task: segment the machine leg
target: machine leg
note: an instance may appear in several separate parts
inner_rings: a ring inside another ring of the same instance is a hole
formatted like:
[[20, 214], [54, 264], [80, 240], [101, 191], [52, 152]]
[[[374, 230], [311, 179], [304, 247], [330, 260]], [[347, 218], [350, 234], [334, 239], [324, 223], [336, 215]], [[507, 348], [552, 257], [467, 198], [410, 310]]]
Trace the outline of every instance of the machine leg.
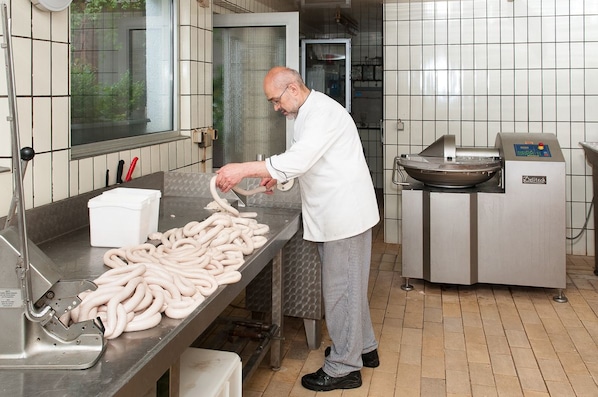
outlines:
[[401, 289], [405, 290], [406, 291], [410, 291], [414, 289], [413, 285], [409, 284], [409, 277], [405, 278], [405, 282], [402, 286], [401, 284]]
[[308, 347], [312, 350], [316, 350], [319, 349], [321, 342], [321, 320], [309, 319], [304, 319], [304, 325]]
[[558, 289], [558, 295], [554, 296], [553, 299], [555, 301], [559, 303], [564, 303], [568, 302], [568, 298], [564, 295], [563, 290], [564, 289]]

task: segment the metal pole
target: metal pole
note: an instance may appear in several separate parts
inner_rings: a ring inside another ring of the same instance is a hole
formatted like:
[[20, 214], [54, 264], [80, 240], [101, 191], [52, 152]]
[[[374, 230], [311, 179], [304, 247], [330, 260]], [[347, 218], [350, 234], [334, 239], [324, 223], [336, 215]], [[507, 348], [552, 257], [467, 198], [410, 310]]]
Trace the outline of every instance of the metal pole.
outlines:
[[5, 51], [6, 72], [9, 107], [9, 115], [6, 119], [10, 122], [11, 130], [12, 166], [14, 191], [13, 192], [14, 200], [16, 204], [18, 221], [18, 231], [20, 239], [20, 255], [17, 264], [17, 274], [21, 281], [21, 289], [24, 294], [26, 305], [26, 309], [25, 313], [28, 319], [35, 322], [46, 322], [52, 317], [51, 307], [47, 306], [38, 311], [34, 306], [34, 302], [32, 302], [32, 284], [31, 280], [26, 220], [24, 212], [25, 207], [23, 193], [22, 171], [19, 146], [20, 146], [20, 138], [18, 128], [18, 124], [15, 88], [15, 80], [13, 68], [13, 59], [11, 47], [11, 42], [10, 29], [6, 4], [2, 3], [3, 41], [2, 46]]

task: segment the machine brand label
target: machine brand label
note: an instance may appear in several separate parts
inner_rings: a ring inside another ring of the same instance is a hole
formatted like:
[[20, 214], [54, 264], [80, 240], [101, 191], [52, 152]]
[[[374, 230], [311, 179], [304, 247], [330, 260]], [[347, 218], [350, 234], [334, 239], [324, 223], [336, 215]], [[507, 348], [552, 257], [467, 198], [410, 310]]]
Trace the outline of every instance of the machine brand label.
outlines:
[[23, 302], [21, 293], [21, 289], [0, 289], [0, 308], [18, 308], [22, 306]]
[[547, 182], [547, 177], [545, 176], [524, 175], [523, 175], [522, 178], [522, 183], [525, 184], [546, 184]]

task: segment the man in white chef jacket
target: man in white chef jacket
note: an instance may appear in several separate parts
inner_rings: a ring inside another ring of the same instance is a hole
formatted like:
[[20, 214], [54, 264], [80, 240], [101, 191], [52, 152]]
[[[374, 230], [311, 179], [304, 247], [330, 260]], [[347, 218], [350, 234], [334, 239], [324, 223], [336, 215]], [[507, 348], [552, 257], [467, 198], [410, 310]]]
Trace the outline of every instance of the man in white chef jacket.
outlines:
[[326, 324], [333, 345], [326, 349], [324, 365], [317, 372], [303, 376], [302, 385], [310, 390], [325, 391], [360, 387], [362, 383], [360, 370], [362, 366], [377, 367], [379, 363], [376, 341], [371, 321], [367, 294], [371, 252], [372, 227], [379, 222], [379, 213], [373, 185], [355, 123], [344, 107], [326, 95], [308, 88], [297, 71], [283, 67], [274, 67], [267, 74], [263, 83], [263, 90], [269, 102], [288, 119], [295, 119], [292, 146], [285, 152], [260, 161], [228, 164], [218, 170], [216, 184], [225, 193], [246, 177], [262, 177], [261, 185], [266, 186], [269, 194], [276, 183], [298, 178], [301, 193], [304, 239], [317, 243], [322, 265], [322, 287]]

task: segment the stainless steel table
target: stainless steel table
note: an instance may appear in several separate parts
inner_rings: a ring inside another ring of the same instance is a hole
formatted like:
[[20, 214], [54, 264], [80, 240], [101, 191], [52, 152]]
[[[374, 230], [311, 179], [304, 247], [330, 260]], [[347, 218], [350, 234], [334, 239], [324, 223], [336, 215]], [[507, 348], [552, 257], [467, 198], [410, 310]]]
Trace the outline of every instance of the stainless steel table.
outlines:
[[[157, 380], [170, 369], [170, 396], [178, 396], [178, 373], [179, 357], [191, 344], [239, 294], [254, 277], [271, 262], [273, 267], [272, 298], [272, 322], [280, 327], [271, 344], [271, 367], [278, 368], [281, 362], [282, 308], [282, 250], [286, 243], [300, 228], [300, 211], [296, 209], [262, 208], [251, 207], [246, 210], [258, 212], [257, 222], [269, 225], [268, 243], [249, 256], [241, 269], [242, 279], [237, 283], [219, 287], [217, 291], [204, 301], [193, 313], [183, 320], [175, 320], [164, 317], [158, 326], [144, 331], [125, 333], [113, 340], [108, 340], [105, 352], [94, 366], [85, 370], [0, 370], [0, 395], [48, 397], [57, 396], [145, 396], [154, 394]], [[90, 247], [89, 242], [89, 230], [82, 229], [39, 246], [54, 261], [64, 280], [83, 279], [92, 280], [109, 269], [103, 265], [102, 257], [107, 249]], [[191, 220], [203, 220], [212, 213], [203, 209], [210, 200], [185, 197], [162, 197], [159, 229], [164, 231], [174, 227], [181, 227]]]

